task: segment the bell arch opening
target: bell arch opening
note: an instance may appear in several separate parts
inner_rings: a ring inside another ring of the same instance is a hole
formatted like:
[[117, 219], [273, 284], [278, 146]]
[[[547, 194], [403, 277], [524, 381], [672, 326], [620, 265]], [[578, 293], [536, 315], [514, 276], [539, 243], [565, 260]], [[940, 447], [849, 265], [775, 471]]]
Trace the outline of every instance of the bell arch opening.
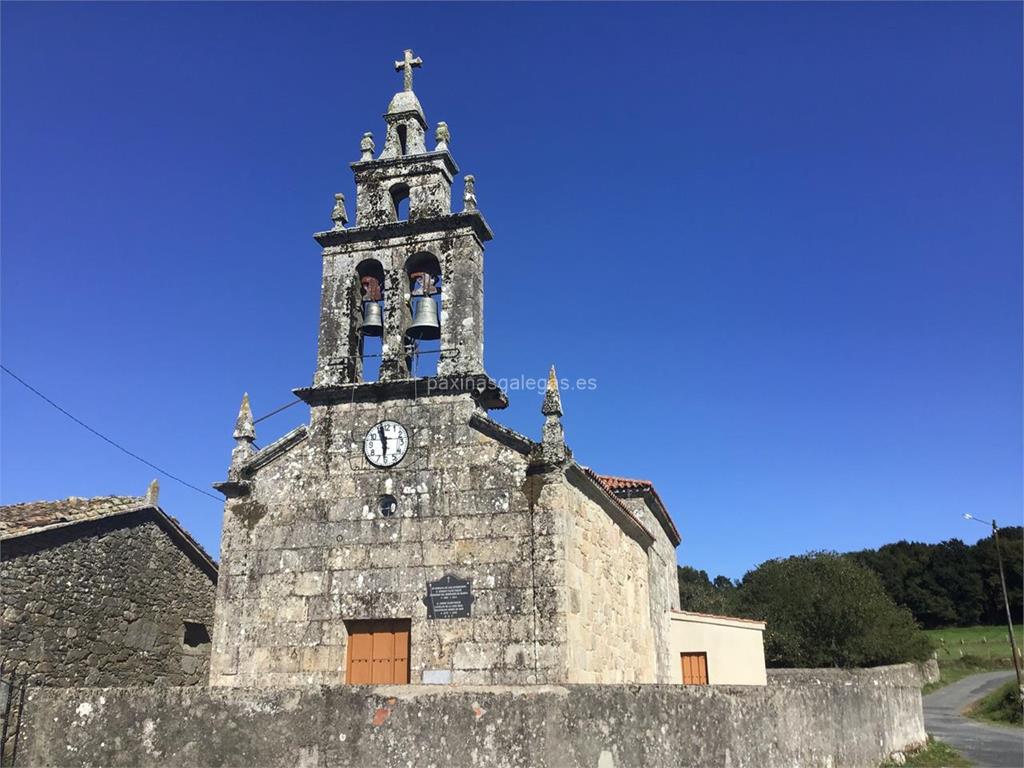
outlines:
[[405, 157], [408, 153], [408, 130], [406, 124], [398, 124], [396, 127], [396, 133], [398, 138], [400, 155]]
[[410, 257], [405, 263], [410, 299], [411, 322], [405, 336], [406, 361], [411, 377], [435, 376], [440, 358], [442, 273], [437, 257], [427, 252], [421, 252]]
[[355, 318], [359, 339], [358, 351], [360, 364], [360, 381], [375, 381], [379, 378], [380, 370], [385, 307], [384, 282], [384, 271], [380, 262], [374, 259], [365, 259], [356, 266], [356, 277], [359, 285], [360, 305], [359, 317]]
[[410, 211], [410, 191], [407, 184], [402, 183], [394, 185], [390, 189], [390, 193], [394, 218], [395, 221], [405, 221], [409, 219]]

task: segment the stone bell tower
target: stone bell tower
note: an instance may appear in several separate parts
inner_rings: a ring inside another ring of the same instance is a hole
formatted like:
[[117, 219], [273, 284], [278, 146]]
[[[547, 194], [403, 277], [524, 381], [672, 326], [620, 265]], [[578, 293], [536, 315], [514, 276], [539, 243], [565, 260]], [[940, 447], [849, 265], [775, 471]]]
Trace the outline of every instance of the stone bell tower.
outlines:
[[452, 183], [459, 170], [449, 151], [450, 134], [446, 123], [437, 123], [432, 151], [427, 148], [428, 121], [412, 87], [413, 69], [423, 63], [408, 50], [394, 67], [403, 73], [404, 88], [393, 96], [385, 114], [386, 134], [379, 155], [371, 132], [363, 135], [360, 160], [351, 164], [356, 182], [356, 221], [349, 227], [344, 197], [337, 194], [332, 229], [313, 236], [323, 248], [323, 273], [318, 358], [313, 387], [297, 391], [308, 402], [321, 402], [372, 384], [366, 378], [367, 339], [381, 337], [379, 375], [372, 387], [429, 377], [437, 387], [475, 390], [484, 407], [503, 407], [504, 399], [483, 372], [483, 245], [493, 234], [476, 206], [473, 176], [464, 176], [462, 211], [452, 212]]

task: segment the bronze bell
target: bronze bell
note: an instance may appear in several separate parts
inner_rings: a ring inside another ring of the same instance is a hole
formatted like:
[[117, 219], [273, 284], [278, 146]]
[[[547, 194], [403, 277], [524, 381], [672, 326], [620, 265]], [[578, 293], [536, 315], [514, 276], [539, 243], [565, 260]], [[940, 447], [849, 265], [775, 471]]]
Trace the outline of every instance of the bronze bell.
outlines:
[[409, 337], [418, 340], [436, 340], [440, 338], [440, 327], [437, 307], [433, 299], [429, 296], [425, 296], [417, 300], [412, 324], [408, 330]]
[[364, 303], [363, 318], [360, 330], [363, 336], [370, 337], [380, 337], [383, 333], [382, 312], [380, 304], [376, 301], [369, 301]]

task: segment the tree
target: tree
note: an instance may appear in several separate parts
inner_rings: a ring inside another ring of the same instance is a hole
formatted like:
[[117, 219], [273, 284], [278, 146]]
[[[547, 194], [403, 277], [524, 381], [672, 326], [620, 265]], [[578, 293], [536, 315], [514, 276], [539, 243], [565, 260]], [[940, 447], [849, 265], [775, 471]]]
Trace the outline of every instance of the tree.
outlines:
[[845, 667], [868, 666], [924, 659], [931, 648], [908, 610], [895, 605], [876, 573], [851, 558], [833, 553], [811, 553], [806, 555], [768, 561], [744, 576], [737, 590], [737, 606], [742, 614], [767, 621], [765, 648], [767, 665], [775, 667]]
[[[956, 626], [972, 626], [979, 623], [984, 605], [983, 580], [975, 550], [958, 539], [953, 539], [930, 547], [928, 560], [929, 580], [934, 592], [941, 591], [951, 606]], [[932, 623], [921, 619], [923, 626], [936, 626]]]
[[[936, 560], [933, 545], [901, 541], [894, 544], [885, 545], [877, 550], [868, 550], [851, 554], [854, 559], [872, 569], [881, 579], [888, 593], [897, 604], [908, 607], [916, 619], [925, 627], [947, 626], [960, 623], [956, 603], [950, 599], [946, 585], [935, 577]], [[973, 578], [979, 584], [972, 563], [962, 576], [967, 579]], [[962, 542], [954, 541], [962, 547]]]
[[727, 577], [717, 576], [712, 583], [705, 571], [695, 569], [689, 566], [680, 566], [677, 570], [679, 584], [680, 606], [683, 610], [724, 615], [735, 613], [735, 586]]
[[[990, 536], [978, 541], [973, 548], [982, 581], [982, 623], [995, 625], [1005, 623], [1006, 617], [994, 538]], [[1005, 571], [1008, 598], [1014, 623], [1021, 623], [1024, 618], [1024, 559], [1021, 552], [1024, 547], [1024, 528], [1018, 527], [999, 528], [1000, 547]]]
[[[895, 602], [910, 609], [917, 621], [925, 628], [936, 628], [954, 625], [1001, 624], [1005, 618], [995, 545], [992, 537], [988, 537], [968, 546], [958, 539], [932, 544], [902, 541], [885, 545], [876, 550], [866, 550], [850, 554], [853, 558], [876, 573]], [[1011, 606], [1016, 622], [1021, 620], [1022, 592], [1022, 527], [1000, 529], [1000, 539]]]

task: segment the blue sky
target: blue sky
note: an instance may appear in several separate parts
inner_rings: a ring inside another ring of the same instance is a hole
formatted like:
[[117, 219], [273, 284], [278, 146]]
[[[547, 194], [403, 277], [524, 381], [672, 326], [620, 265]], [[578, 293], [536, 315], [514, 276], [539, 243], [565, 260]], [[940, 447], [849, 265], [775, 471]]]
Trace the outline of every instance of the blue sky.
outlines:
[[[320, 258], [310, 233], [329, 227], [333, 192], [354, 193], [350, 170], [364, 130], [382, 137], [382, 112], [401, 81], [390, 65], [409, 46], [425, 60], [415, 85], [429, 121], [449, 123], [455, 160], [476, 177], [479, 205], [496, 233], [486, 255], [486, 361], [491, 377], [542, 377], [553, 361], [564, 378], [596, 378], [597, 389], [563, 392], [567, 438], [578, 459], [600, 472], [653, 479], [683, 533], [680, 562], [735, 577], [767, 558], [820, 549], [851, 550], [905, 538], [928, 541], [985, 534], [959, 518], [964, 511], [1010, 523], [1021, 519], [1021, 207], [1021, 5], [1008, 3], [617, 5], [2, 4], [2, 357], [7, 365], [73, 413], [138, 453], [204, 488], [224, 476], [240, 394], [248, 389], [257, 416], [292, 400], [290, 389], [309, 384], [315, 364]], [[84, 431], [3, 376], [2, 501], [143, 492], [154, 473]], [[162, 504], [216, 553], [222, 512], [217, 502], [163, 479]], [[540, 394], [511, 391], [512, 406], [495, 417], [532, 437], [540, 436]], [[266, 443], [306, 419], [304, 404], [259, 425], [259, 442]]]

